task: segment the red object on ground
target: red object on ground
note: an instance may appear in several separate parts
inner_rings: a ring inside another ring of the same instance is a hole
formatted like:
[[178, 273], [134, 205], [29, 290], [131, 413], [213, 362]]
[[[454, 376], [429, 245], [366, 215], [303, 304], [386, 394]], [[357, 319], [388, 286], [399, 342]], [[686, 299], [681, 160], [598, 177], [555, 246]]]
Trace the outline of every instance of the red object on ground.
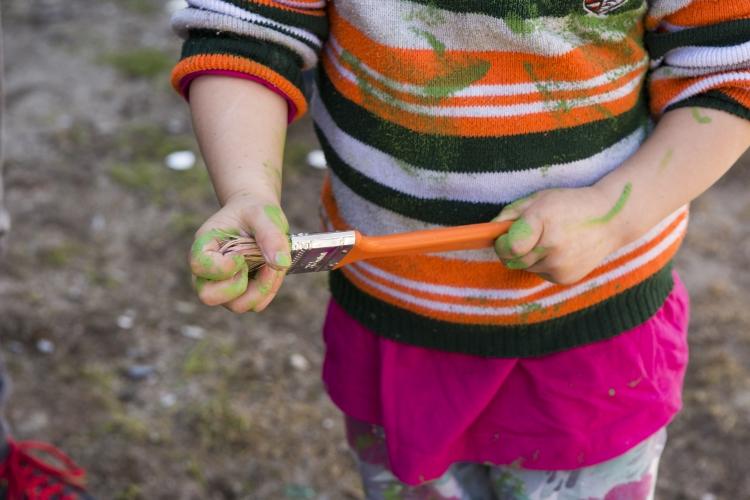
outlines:
[[[70, 458], [60, 450], [48, 443], [32, 441], [15, 442], [8, 440], [8, 451], [4, 461], [0, 465], [0, 492], [5, 494], [4, 498], [8, 500], [46, 500], [54, 498], [61, 500], [82, 500], [91, 498], [83, 489], [86, 472]], [[51, 464], [38, 457], [39, 454], [47, 455], [60, 463], [59, 467]]]

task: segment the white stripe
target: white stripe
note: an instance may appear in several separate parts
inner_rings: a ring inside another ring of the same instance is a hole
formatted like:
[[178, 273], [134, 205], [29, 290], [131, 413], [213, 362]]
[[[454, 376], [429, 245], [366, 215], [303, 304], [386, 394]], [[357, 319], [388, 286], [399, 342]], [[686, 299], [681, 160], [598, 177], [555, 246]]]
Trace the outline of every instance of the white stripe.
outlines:
[[694, 1], [692, 0], [649, 0], [649, 9], [648, 14], [653, 17], [658, 18], [662, 18], [686, 7]]
[[[624, 265], [593, 279], [585, 280], [558, 293], [534, 302], [545, 308], [567, 301], [592, 289], [621, 277], [647, 264], [659, 256], [672, 244], [679, 239], [684, 232], [687, 222], [683, 220], [671, 234], [648, 252]], [[430, 310], [455, 314], [493, 316], [499, 317], [515, 315], [524, 312], [524, 306], [506, 307], [487, 307], [445, 303], [433, 300], [416, 297], [411, 294], [391, 289], [367, 277], [359, 269], [362, 263], [355, 263], [347, 266], [347, 271], [366, 284], [386, 295], [406, 303], [422, 307]], [[486, 296], [486, 291], [482, 291], [481, 297]], [[472, 296], [467, 293], [467, 298]]]
[[177, 12], [173, 15], [171, 21], [172, 27], [177, 34], [186, 39], [188, 29], [207, 29], [215, 31], [227, 31], [239, 35], [251, 37], [280, 44], [299, 54], [303, 61], [303, 69], [313, 68], [317, 64], [318, 58], [317, 52], [304, 43], [277, 30], [246, 21], [239, 20], [231, 16], [193, 9], [186, 9]]
[[742, 71], [736, 72], [724, 73], [703, 79], [686, 88], [664, 106], [664, 109], [675, 103], [706, 91], [710, 89], [715, 88], [725, 82], [736, 80], [746, 81], [750, 82], [750, 71]]
[[[525, 103], [505, 105], [491, 105], [479, 104], [468, 106], [433, 106], [403, 102], [377, 88], [369, 87], [362, 91], [376, 97], [388, 104], [408, 112], [434, 117], [469, 118], [473, 117], [486, 118], [513, 117], [548, 112], [560, 112], [561, 107], [567, 110], [615, 101], [628, 95], [640, 87], [643, 80], [643, 73], [613, 90], [592, 96], [570, 99], [543, 100], [532, 103]], [[341, 76], [358, 86], [358, 77], [339, 62], [337, 58], [331, 56], [330, 60]]]
[[306, 30], [287, 25], [248, 11], [228, 3], [222, 0], [188, 0], [189, 5], [201, 9], [227, 15], [239, 19], [252, 22], [268, 24], [278, 29], [292, 33], [296, 36], [306, 40], [318, 47], [322, 45], [320, 39], [312, 33]]
[[[504, 299], [520, 299], [537, 293], [554, 285], [546, 282], [529, 289], [472, 288], [441, 285], [413, 280], [398, 276], [383, 270], [372, 264], [363, 262], [351, 264], [364, 271], [401, 287], [422, 292], [455, 297], [480, 296], [493, 300]], [[626, 246], [619, 249], [606, 258], [595, 270], [604, 267], [613, 261], [648, 244], [654, 239], [687, 210], [683, 207], [666, 218], [642, 237]], [[680, 226], [678, 224], [666, 238], [675, 232], [680, 233]], [[579, 283], [579, 285], [585, 285], [595, 280], [591, 279]], [[451, 265], [461, 266], [458, 261]], [[497, 256], [492, 260], [498, 262]]]
[[287, 0], [276, 0], [276, 4], [277, 3], [284, 5], [301, 9], [320, 9], [325, 8], [326, 4], [326, 0], [322, 0], [314, 2], [306, 2]]
[[[542, 89], [549, 92], [590, 89], [606, 84], [648, 64], [648, 57], [645, 57], [637, 63], [620, 67], [587, 80], [573, 81], [542, 81], [534, 83], [500, 84], [480, 84], [472, 85], [451, 94], [450, 97], [486, 97], [536, 94]], [[423, 86], [406, 83], [393, 80], [381, 74], [360, 60], [358, 66], [372, 78], [388, 87], [398, 91], [429, 98], [434, 96], [427, 92]], [[331, 35], [326, 46], [326, 52], [331, 59], [339, 59], [344, 49], [335, 37]], [[341, 65], [336, 63], [337, 68]]]
[[719, 72], [727, 72], [748, 69], [749, 63], [741, 63], [736, 65], [701, 67], [703, 68], [693, 67], [657, 66], [650, 75], [650, 81], [697, 77], [715, 74]]
[[[557, 187], [579, 187], [592, 184], [622, 163], [637, 150], [645, 136], [645, 130], [640, 128], [615, 144], [588, 158], [572, 162], [521, 171], [460, 173], [424, 169], [410, 165], [350, 136], [336, 125], [322, 103], [317, 102], [315, 109], [315, 121], [331, 146], [348, 166], [381, 184], [403, 193], [425, 199], [439, 199], [485, 203], [507, 203], [542, 189]], [[458, 171], [462, 165], [455, 165]], [[315, 100], [319, 99], [316, 93]]]
[[[430, 6], [422, 6], [402, 0], [381, 0], [364, 2], [348, 1], [335, 2], [335, 9], [343, 18], [371, 40], [390, 47], [429, 50], [434, 49], [425, 38], [419, 35], [420, 30], [428, 32], [443, 44], [447, 51], [496, 51], [500, 48], [505, 51], [553, 56], [567, 53], [577, 48], [591, 43], [590, 37], [586, 37], [586, 33], [579, 34], [570, 29], [570, 20], [566, 17], [540, 17], [527, 21], [526, 25], [534, 30], [529, 34], [514, 33], [503, 19], [479, 13], [459, 13]], [[596, 37], [614, 42], [628, 38], [625, 30], [602, 31], [596, 30]], [[634, 22], [642, 17], [645, 10], [645, 1], [643, 6], [631, 12]], [[392, 20], [403, 23], [413, 22], [404, 29], [394, 30]], [[426, 22], [419, 20], [429, 17], [430, 21]]]
[[665, 57], [666, 63], [671, 66], [695, 68], [712, 68], [750, 63], [750, 41], [738, 45], [719, 47], [691, 46], [682, 47], [670, 50]]

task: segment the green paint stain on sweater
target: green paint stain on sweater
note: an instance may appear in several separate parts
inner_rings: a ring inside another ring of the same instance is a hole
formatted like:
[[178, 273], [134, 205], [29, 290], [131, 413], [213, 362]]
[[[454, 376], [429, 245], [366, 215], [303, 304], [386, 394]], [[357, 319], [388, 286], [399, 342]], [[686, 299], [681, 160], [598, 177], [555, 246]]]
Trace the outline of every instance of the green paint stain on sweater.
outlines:
[[447, 74], [438, 76], [428, 81], [424, 88], [424, 92], [429, 96], [436, 98], [445, 98], [461, 90], [470, 86], [484, 77], [489, 70], [491, 65], [488, 61], [482, 60], [476, 60], [451, 70]]
[[435, 53], [438, 58], [442, 58], [445, 56], [445, 52], [446, 48], [444, 43], [443, 43], [433, 34], [425, 30], [420, 29], [415, 27], [410, 27], [409, 30], [413, 33], [427, 41]]
[[691, 109], [691, 113], [693, 118], [697, 123], [702, 124], [708, 124], [712, 122], [711, 118], [705, 115], [702, 115], [700, 110], [698, 108], [694, 107], [692, 108]]
[[612, 208], [603, 216], [596, 218], [589, 219], [586, 224], [602, 224], [607, 223], [613, 219], [625, 206], [630, 196], [632, 189], [632, 183], [628, 182], [624, 187], [622, 192]]

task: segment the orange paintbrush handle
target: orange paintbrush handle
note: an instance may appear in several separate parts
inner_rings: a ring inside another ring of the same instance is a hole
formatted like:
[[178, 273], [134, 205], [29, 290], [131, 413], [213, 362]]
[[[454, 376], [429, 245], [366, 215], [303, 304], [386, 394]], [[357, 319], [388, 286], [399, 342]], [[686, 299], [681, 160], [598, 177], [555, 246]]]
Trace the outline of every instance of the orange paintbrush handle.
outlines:
[[338, 268], [352, 262], [375, 258], [427, 253], [477, 249], [491, 247], [496, 239], [507, 231], [513, 221], [503, 221], [418, 231], [380, 236], [363, 236], [356, 231], [356, 242], [350, 252], [334, 267]]

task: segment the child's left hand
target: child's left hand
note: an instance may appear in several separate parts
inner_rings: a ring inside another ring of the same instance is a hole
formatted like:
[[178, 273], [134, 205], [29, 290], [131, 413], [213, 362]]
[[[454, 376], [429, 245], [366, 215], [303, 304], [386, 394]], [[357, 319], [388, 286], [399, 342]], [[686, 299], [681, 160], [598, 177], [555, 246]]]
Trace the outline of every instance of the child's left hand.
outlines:
[[560, 284], [572, 284], [582, 279], [601, 263], [606, 256], [622, 246], [623, 241], [622, 221], [617, 219], [617, 214], [627, 202], [631, 187], [629, 183], [623, 189], [619, 198], [596, 187], [553, 189], [541, 191], [506, 206], [495, 220], [515, 220], [508, 232], [495, 241], [495, 251], [509, 269], [521, 269], [538, 274], [546, 280]]

